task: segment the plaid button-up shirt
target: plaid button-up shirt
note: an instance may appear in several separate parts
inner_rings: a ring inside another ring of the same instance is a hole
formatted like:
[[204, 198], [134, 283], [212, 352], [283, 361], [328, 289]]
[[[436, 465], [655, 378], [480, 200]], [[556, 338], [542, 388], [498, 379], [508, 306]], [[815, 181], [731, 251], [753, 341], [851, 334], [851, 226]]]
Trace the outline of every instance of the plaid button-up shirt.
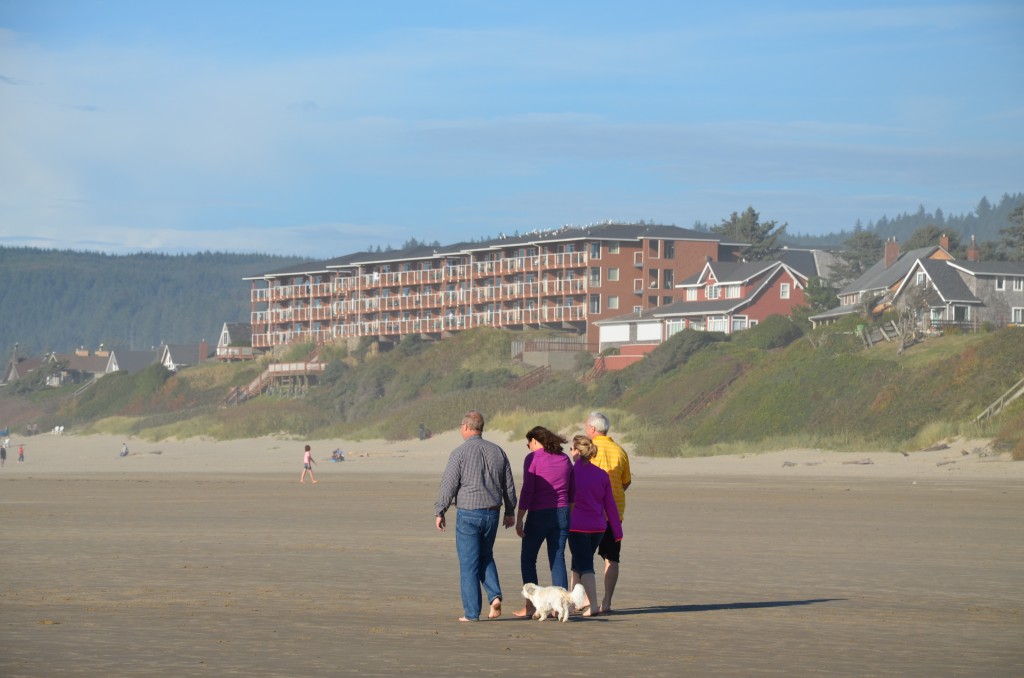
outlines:
[[441, 480], [438, 499], [435, 505], [435, 515], [442, 516], [452, 503], [463, 509], [484, 509], [504, 506], [505, 516], [512, 516], [518, 503], [512, 469], [505, 452], [500, 446], [474, 435], [470, 437], [452, 451]]

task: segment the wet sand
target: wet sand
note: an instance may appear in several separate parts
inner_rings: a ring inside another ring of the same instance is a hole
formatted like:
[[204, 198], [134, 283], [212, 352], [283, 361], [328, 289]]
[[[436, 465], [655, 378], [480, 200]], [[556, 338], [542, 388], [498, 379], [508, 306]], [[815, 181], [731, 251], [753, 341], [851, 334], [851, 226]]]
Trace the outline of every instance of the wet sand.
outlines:
[[[26, 464], [9, 461], [0, 474], [0, 528], [4, 543], [0, 574], [0, 676], [167, 676], [470, 675], [647, 675], [1024, 676], [1024, 526], [1024, 467], [970, 444], [930, 453], [838, 455], [807, 450], [725, 459], [669, 460], [633, 459], [635, 482], [628, 495], [622, 570], [613, 615], [563, 624], [514, 619], [510, 613], [520, 605], [519, 542], [512, 529], [498, 534], [496, 555], [506, 600], [504, 617], [470, 625], [454, 621], [461, 613], [453, 532], [433, 529], [432, 507], [441, 470], [456, 437], [449, 434], [427, 441], [345, 443], [348, 462], [317, 464], [318, 485], [300, 484], [301, 440], [129, 442], [131, 456], [118, 459], [121, 438], [37, 436], [26, 440]], [[519, 482], [525, 444], [505, 440]], [[314, 456], [327, 457], [335, 442], [315, 441]]]

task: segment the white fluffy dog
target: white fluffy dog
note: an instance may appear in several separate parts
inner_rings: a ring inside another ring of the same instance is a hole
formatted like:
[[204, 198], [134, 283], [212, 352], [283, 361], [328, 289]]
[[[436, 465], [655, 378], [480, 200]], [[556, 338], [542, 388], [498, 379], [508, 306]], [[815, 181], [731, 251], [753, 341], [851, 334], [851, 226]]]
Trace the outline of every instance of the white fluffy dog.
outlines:
[[562, 587], [556, 586], [541, 587], [531, 583], [526, 583], [523, 588], [522, 593], [523, 597], [531, 602], [536, 611], [532, 618], [544, 621], [549, 615], [557, 617], [561, 622], [566, 622], [571, 612], [570, 605], [576, 609], [583, 608], [585, 600], [585, 590], [581, 584], [576, 584], [571, 593]]

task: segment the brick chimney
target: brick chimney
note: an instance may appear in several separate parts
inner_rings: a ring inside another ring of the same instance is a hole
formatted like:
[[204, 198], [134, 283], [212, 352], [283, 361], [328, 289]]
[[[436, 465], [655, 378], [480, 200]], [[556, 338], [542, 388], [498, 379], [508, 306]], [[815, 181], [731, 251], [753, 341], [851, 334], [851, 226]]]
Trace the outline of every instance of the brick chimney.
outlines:
[[209, 351], [208, 350], [208, 345], [206, 340], [203, 338], [199, 344], [198, 352], [199, 351], [198, 359], [196, 364], [199, 364], [207, 360]]
[[944, 233], [940, 235], [939, 242], [940, 247], [948, 252], [949, 250], [949, 238], [947, 234]]
[[980, 252], [978, 247], [976, 243], [975, 237], [976, 236], [972, 235], [970, 244], [966, 251], [967, 261], [978, 261], [980, 256]]
[[895, 237], [892, 237], [885, 242], [884, 247], [884, 268], [887, 269], [899, 259], [900, 251], [900, 247]]

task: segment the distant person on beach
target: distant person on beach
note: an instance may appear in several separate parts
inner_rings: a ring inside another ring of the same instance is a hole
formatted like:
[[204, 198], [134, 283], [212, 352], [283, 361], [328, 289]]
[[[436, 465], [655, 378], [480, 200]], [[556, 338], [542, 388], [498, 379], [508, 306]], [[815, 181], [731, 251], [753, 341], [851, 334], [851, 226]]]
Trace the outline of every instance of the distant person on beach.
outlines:
[[7, 455], [7, 451], [6, 447], [0, 442], [0, 467], [3, 467], [5, 464]]
[[331, 459], [332, 462], [338, 462], [345, 461], [344, 453], [339, 449], [335, 449], [332, 454]]
[[504, 450], [499, 446], [482, 438], [484, 419], [480, 411], [472, 410], [463, 415], [460, 431], [464, 442], [452, 451], [441, 479], [435, 510], [436, 528], [443, 532], [446, 528], [445, 513], [454, 502], [457, 506], [456, 525], [456, 547], [460, 568], [460, 588], [464, 615], [458, 619], [463, 622], [479, 621], [482, 603], [480, 587], [484, 587], [490, 606], [488, 618], [500, 617], [502, 596], [493, 550], [499, 521], [499, 512], [504, 509], [503, 525], [507, 529], [514, 524], [517, 499], [512, 469]]
[[128, 447], [126, 443], [123, 443], [121, 451], [119, 455], [120, 457], [124, 457], [128, 456], [129, 452], [129, 451]]
[[316, 463], [311, 454], [311, 449], [310, 445], [306, 445], [304, 451], [304, 461], [303, 463], [304, 467], [300, 479], [300, 483], [305, 483], [304, 479], [307, 472], [308, 472], [314, 485], [318, 482], [313, 474], [312, 465]]
[[[625, 492], [631, 484], [631, 476], [628, 455], [609, 435], [610, 424], [607, 416], [599, 412], [592, 412], [587, 418], [584, 425], [584, 431], [596, 446], [597, 452], [593, 459], [593, 463], [608, 473], [620, 521], [624, 519], [625, 503]], [[619, 575], [621, 547], [620, 541], [616, 540], [609, 525], [604, 539], [598, 549], [598, 555], [604, 559], [604, 599], [598, 611], [606, 614], [611, 611], [612, 597], [614, 593]], [[578, 583], [574, 578], [572, 584]]]
[[[536, 426], [525, 434], [530, 452], [524, 460], [524, 472], [516, 523], [516, 532], [522, 538], [521, 557], [521, 571], [523, 583], [538, 584], [537, 558], [542, 545], [546, 542], [547, 558], [551, 575], [551, 585], [568, 589], [564, 552], [569, 533], [570, 507], [574, 500], [574, 479], [572, 462], [562, 449], [568, 440], [542, 426]], [[518, 617], [532, 617], [536, 611], [529, 599], [522, 609], [513, 614]]]
[[583, 616], [593, 616], [609, 611], [604, 608], [594, 608], [597, 598], [594, 553], [603, 546], [609, 532], [616, 545], [624, 538], [609, 474], [592, 462], [598, 452], [595, 444], [587, 435], [576, 435], [573, 440], [571, 454], [574, 464], [575, 501], [571, 515], [569, 539], [573, 584], [582, 583], [589, 603], [583, 607]]
[[23, 464], [24, 460], [24, 447], [23, 445], [19, 445], [18, 452], [18, 462]]

